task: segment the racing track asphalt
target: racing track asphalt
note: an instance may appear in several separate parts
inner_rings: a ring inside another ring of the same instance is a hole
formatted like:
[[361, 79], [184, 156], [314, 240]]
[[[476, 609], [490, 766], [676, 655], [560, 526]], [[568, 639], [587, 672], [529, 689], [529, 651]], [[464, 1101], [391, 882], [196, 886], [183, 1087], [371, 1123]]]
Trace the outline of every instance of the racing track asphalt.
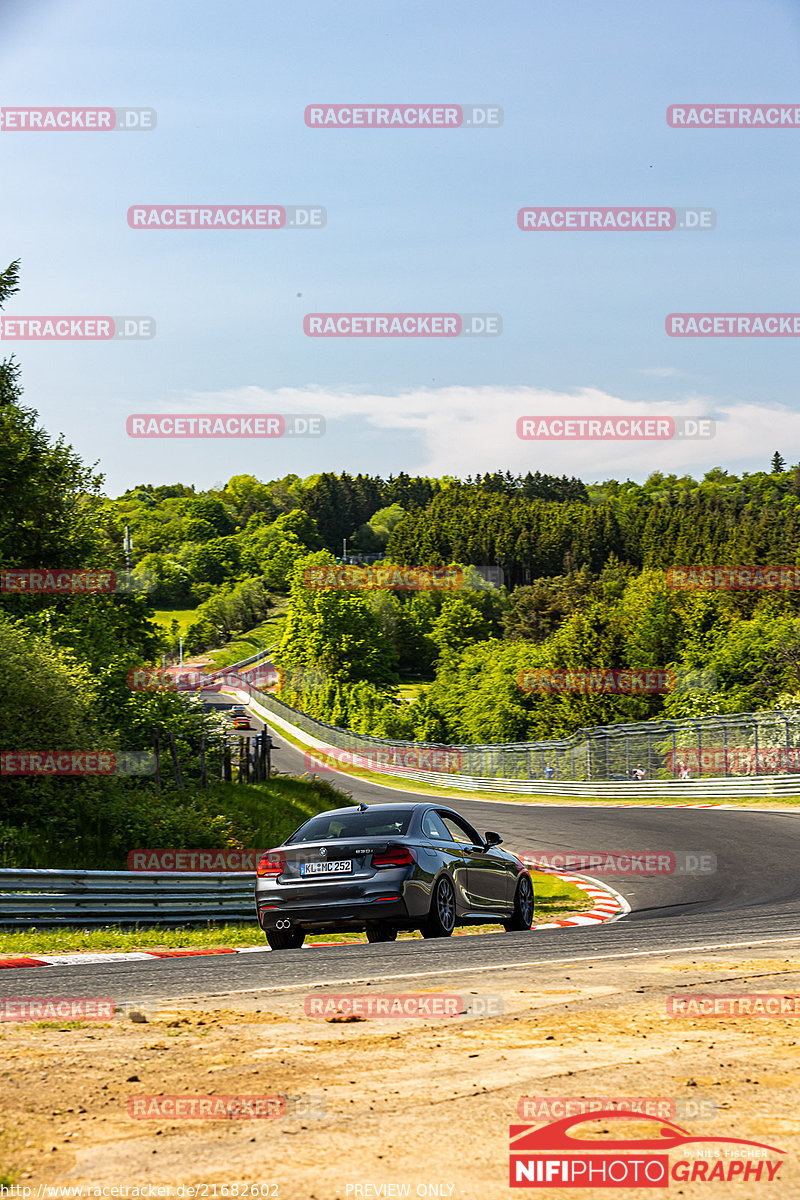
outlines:
[[[53, 966], [1, 972], [0, 994], [7, 996], [108, 995], [141, 1003], [310, 986], [421, 979], [427, 984], [510, 968], [579, 961], [618, 962], [669, 952], [759, 946], [800, 950], [800, 812], [714, 808], [586, 807], [462, 799], [442, 801], [460, 811], [481, 830], [496, 829], [515, 853], [540, 854], [545, 851], [700, 852], [716, 856], [716, 870], [708, 874], [600, 877], [624, 896], [632, 908], [628, 917], [602, 925], [423, 941], [317, 947], [305, 951], [259, 952], [195, 958], [93, 963], [67, 967]], [[356, 798], [373, 803], [416, 797], [355, 779], [319, 772]], [[302, 753], [273, 732], [273, 766], [282, 773], [301, 774], [308, 769]], [[262, 937], [254, 924], [254, 943]]]

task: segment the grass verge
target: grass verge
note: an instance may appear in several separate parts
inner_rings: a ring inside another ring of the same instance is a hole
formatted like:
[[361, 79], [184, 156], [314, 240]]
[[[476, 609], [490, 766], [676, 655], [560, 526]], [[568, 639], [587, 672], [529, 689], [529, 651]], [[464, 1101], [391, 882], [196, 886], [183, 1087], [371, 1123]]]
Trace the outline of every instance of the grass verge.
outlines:
[[278, 776], [257, 784], [215, 782], [204, 788], [194, 781], [179, 791], [174, 788], [156, 791], [151, 784], [128, 788], [123, 787], [95, 796], [61, 817], [59, 825], [52, 819], [9, 831], [19, 835], [12, 841], [7, 827], [0, 826], [0, 865], [15, 868], [127, 870], [128, 855], [134, 850], [161, 849], [259, 849], [273, 847], [313, 814], [349, 804], [349, 797], [326, 780]]
[[153, 618], [158, 625], [162, 626], [167, 633], [171, 633], [173, 620], [178, 623], [178, 633], [183, 635], [196, 616], [197, 608], [189, 608], [185, 609], [175, 609], [155, 610]]
[[209, 662], [209, 671], [221, 670], [254, 654], [260, 650], [279, 641], [282, 635], [286, 613], [285, 608], [277, 611], [266, 620], [252, 629], [242, 633], [239, 637], [216, 650], [210, 650], [206, 652]]

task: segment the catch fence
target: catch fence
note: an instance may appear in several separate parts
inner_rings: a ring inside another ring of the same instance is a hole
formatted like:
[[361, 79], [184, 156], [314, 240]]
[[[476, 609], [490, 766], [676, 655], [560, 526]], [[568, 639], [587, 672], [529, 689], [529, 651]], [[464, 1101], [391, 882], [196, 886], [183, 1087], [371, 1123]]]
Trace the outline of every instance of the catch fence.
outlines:
[[378, 738], [333, 726], [295, 710], [272, 695], [249, 685], [250, 696], [268, 712], [322, 744], [378, 762], [392, 759], [424, 765], [425, 750], [437, 755], [434, 773], [468, 777], [474, 780], [584, 782], [688, 781], [704, 778], [758, 778], [800, 774], [800, 710], [706, 716], [678, 721], [656, 720], [583, 729], [564, 739], [499, 744], [445, 746]]

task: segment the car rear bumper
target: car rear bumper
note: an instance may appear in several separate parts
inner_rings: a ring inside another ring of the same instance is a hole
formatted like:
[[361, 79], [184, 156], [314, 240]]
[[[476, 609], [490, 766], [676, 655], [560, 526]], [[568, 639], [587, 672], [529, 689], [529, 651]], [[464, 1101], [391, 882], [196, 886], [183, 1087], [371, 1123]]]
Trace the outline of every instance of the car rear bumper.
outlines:
[[263, 930], [276, 928], [279, 921], [290, 920], [293, 927], [300, 927], [308, 930], [363, 929], [368, 924], [384, 921], [400, 924], [413, 923], [404, 900], [397, 892], [387, 889], [383, 896], [379, 893], [365, 897], [352, 897], [340, 900], [330, 899], [323, 903], [273, 897], [259, 899], [257, 903], [258, 920]]

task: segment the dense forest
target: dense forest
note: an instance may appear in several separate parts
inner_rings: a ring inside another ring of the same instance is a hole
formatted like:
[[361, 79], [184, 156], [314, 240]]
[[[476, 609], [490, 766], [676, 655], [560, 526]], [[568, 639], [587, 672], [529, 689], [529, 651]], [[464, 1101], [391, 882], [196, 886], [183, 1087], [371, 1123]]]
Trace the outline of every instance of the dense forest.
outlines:
[[500, 565], [510, 586], [583, 568], [599, 571], [611, 556], [638, 568], [696, 564], [794, 563], [800, 547], [800, 466], [786, 472], [778, 455], [777, 470], [736, 477], [716, 468], [698, 482], [686, 476], [652, 474], [645, 484], [607, 482], [586, 488], [582, 499], [547, 500], [525, 494], [519, 486], [500, 487], [503, 476], [494, 476], [495, 486], [452, 486], [424, 506], [408, 513], [394, 531], [387, 548], [392, 558], [401, 563], [436, 564], [458, 561]]
[[[135, 559], [158, 580], [153, 602], [197, 605], [185, 642], [190, 652], [213, 646], [262, 619], [278, 594], [289, 594], [289, 617], [278, 657], [285, 674], [282, 695], [288, 702], [321, 719], [379, 735], [435, 741], [476, 742], [556, 738], [583, 726], [668, 715], [679, 717], [791, 705], [800, 689], [797, 592], [680, 592], [669, 585], [669, 568], [694, 564], [795, 564], [799, 557], [800, 467], [788, 468], [777, 451], [767, 470], [738, 477], [716, 468], [700, 479], [654, 474], [644, 483], [610, 480], [596, 484], [532, 473], [522, 476], [499, 472], [467, 480], [325, 475], [263, 482], [244, 474], [202, 494], [181, 485], [157, 488], [145, 484], [98, 507], [110, 544], [120, 546], [125, 523], [132, 530]], [[308, 566], [334, 562], [345, 536], [349, 551], [406, 565], [501, 567], [506, 586], [491, 589], [478, 577], [458, 592], [309, 590], [302, 575]], [[542, 695], [525, 693], [517, 684], [519, 673], [534, 667], [704, 669], [717, 686], [662, 695]], [[397, 691], [401, 682], [422, 681], [427, 685], [412, 704]]]
[[[800, 467], [787, 467], [777, 451], [767, 470], [737, 477], [717, 468], [700, 479], [654, 474], [644, 483], [609, 481], [593, 483], [532, 473], [522, 476], [499, 472], [465, 480], [327, 474], [265, 482], [244, 474], [202, 494], [182, 485], [135, 488], [116, 499], [97, 502], [110, 545], [120, 546], [125, 523], [132, 531], [135, 560], [155, 577], [154, 603], [197, 606], [185, 640], [190, 652], [213, 646], [262, 619], [278, 595], [289, 595], [289, 614], [280, 651], [283, 699], [325, 721], [384, 736], [446, 742], [508, 741], [560, 737], [584, 726], [667, 715], [681, 717], [792, 705], [800, 688], [800, 612], [796, 591], [683, 592], [670, 586], [669, 568], [694, 564], [795, 564], [799, 557]], [[506, 585], [493, 589], [474, 571], [458, 592], [308, 588], [304, 571], [335, 562], [344, 537], [350, 553], [409, 566], [501, 567]], [[651, 695], [531, 694], [519, 688], [519, 673], [536, 668], [652, 668], [703, 672], [716, 686]], [[397, 688], [409, 680], [425, 685], [411, 703]]]

